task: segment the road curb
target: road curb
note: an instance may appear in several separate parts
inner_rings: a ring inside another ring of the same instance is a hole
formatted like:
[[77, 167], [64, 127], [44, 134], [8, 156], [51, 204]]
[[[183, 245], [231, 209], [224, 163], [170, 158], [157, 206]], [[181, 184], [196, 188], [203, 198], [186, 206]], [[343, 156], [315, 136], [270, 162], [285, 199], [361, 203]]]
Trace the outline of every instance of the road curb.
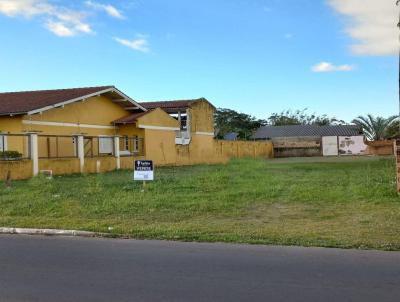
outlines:
[[24, 228], [18, 228], [0, 227], [0, 234], [10, 234], [33, 235], [37, 235], [60, 236], [72, 236], [87, 237], [91, 237], [102, 236], [102, 234], [87, 231], [71, 230], [49, 229]]

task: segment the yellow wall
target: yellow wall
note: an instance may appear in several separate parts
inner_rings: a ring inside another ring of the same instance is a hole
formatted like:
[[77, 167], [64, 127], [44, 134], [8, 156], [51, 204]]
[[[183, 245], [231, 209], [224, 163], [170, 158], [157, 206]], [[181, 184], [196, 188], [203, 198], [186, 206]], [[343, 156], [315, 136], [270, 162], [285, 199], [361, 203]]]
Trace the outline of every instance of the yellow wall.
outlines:
[[271, 158], [274, 156], [273, 151], [273, 145], [271, 142], [261, 141], [229, 141], [217, 140], [215, 142], [217, 147], [216, 148], [221, 155], [225, 157], [234, 158], [252, 157], [255, 158], [259, 157], [266, 158]]
[[66, 127], [54, 126], [32, 125], [22, 125], [23, 131], [30, 131], [41, 132], [45, 134], [70, 135], [81, 133], [94, 136], [101, 135], [116, 135], [117, 131], [112, 126], [112, 121], [113, 121], [129, 114], [129, 113], [120, 106], [114, 103], [109, 98], [102, 96], [89, 98], [85, 101], [69, 104], [64, 107], [57, 108], [46, 111], [41, 114], [37, 114], [29, 116], [24, 116], [24, 120], [48, 122], [55, 122], [81, 124], [86, 124], [111, 127], [108, 129], [101, 129], [81, 127]]
[[7, 175], [8, 171], [11, 171], [11, 179], [15, 180], [22, 179], [27, 179], [31, 177], [32, 177], [32, 161], [28, 160], [23, 160], [19, 161], [0, 161], [0, 181], [1, 181], [5, 180]]
[[156, 164], [175, 164], [176, 160], [175, 139], [175, 131], [155, 130], [145, 129], [145, 157], [148, 159], [154, 160]]
[[158, 165], [184, 165], [200, 163], [206, 163], [221, 162], [220, 156], [215, 153], [214, 142], [212, 137], [194, 135], [190, 145], [175, 145], [175, 131], [155, 130], [145, 129], [145, 158], [153, 160]]
[[140, 125], [160, 126], [164, 127], [168, 127], [179, 128], [179, 122], [164, 111], [160, 108], [156, 108], [149, 113], [139, 118], [137, 124], [140, 129]]
[[73, 174], [80, 173], [80, 168], [79, 159], [73, 158], [75, 159], [40, 159], [39, 162], [39, 170], [52, 170], [54, 175], [58, 175]]
[[189, 148], [190, 164], [207, 163], [213, 163], [226, 162], [228, 158], [218, 152], [215, 147], [215, 141], [212, 136], [206, 135], [200, 135], [192, 134], [192, 139]]
[[100, 164], [100, 167], [99, 172], [104, 173], [102, 172], [107, 172], [112, 171], [116, 169], [116, 158], [114, 157], [99, 157], [95, 158], [85, 158], [84, 171], [86, 173], [96, 173], [97, 171], [97, 162], [101, 163]]
[[7, 116], [0, 116], [0, 134], [1, 132], [6, 133], [10, 133], [17, 134], [21, 133], [22, 129], [21, 123], [22, 117], [20, 116], [15, 116], [11, 117]]
[[133, 170], [134, 165], [134, 161], [137, 160], [142, 160], [146, 158], [143, 156], [131, 156], [129, 157], [121, 157], [120, 160], [121, 169], [126, 170]]
[[130, 124], [126, 124], [128, 125], [123, 125], [119, 126], [118, 134], [122, 136], [128, 136], [132, 137], [133, 136], [144, 137], [144, 129], [140, 129], [135, 127], [137, 126]]
[[191, 127], [191, 132], [203, 132], [214, 133], [214, 116], [215, 110], [213, 106], [209, 103], [205, 101], [199, 101], [192, 104], [190, 109], [188, 110], [190, 115]]
[[[0, 116], [0, 133], [21, 134], [22, 128], [21, 124], [22, 116], [14, 116], [12, 117], [8, 116]], [[7, 139], [7, 146], [9, 151], [17, 151], [23, 154], [27, 154], [28, 150], [28, 140], [26, 137], [22, 137], [14, 136], [16, 137], [8, 136]]]
[[168, 131], [150, 130], [146, 129], [145, 133], [146, 153], [146, 159], [154, 160], [155, 164], [160, 165], [189, 165], [205, 163], [209, 164], [216, 163], [225, 163], [231, 158], [254, 157], [273, 158], [273, 146], [271, 142], [235, 141], [220, 141], [214, 140], [212, 136], [204, 135], [192, 135], [192, 139], [190, 145], [177, 145], [174, 143], [175, 137], [174, 131]]

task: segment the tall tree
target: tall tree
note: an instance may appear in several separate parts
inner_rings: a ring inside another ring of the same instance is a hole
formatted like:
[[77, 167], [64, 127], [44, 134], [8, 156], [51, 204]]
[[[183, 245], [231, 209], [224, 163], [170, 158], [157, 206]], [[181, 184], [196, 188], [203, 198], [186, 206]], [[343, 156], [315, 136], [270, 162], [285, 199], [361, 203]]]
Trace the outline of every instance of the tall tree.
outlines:
[[302, 110], [294, 110], [296, 111], [289, 110], [283, 111], [279, 113], [274, 113], [268, 118], [269, 124], [274, 126], [291, 125], [318, 125], [322, 126], [325, 125], [344, 124], [344, 121], [329, 117], [326, 115], [317, 115], [314, 113], [308, 113], [306, 108]]
[[398, 116], [392, 116], [388, 118], [379, 117], [375, 117], [370, 114], [366, 116], [360, 116], [353, 120], [353, 123], [359, 126], [363, 131], [366, 136], [369, 140], [382, 140], [390, 138], [394, 135], [398, 133], [393, 133], [393, 127], [398, 121]]
[[267, 124], [267, 121], [260, 119], [258, 119], [250, 115], [244, 113], [240, 113], [236, 111], [230, 109], [222, 108], [218, 108], [215, 114], [215, 127], [217, 131], [217, 138], [223, 138], [225, 134], [232, 132], [238, 133], [238, 137], [241, 139], [248, 139], [253, 133], [258, 128]]

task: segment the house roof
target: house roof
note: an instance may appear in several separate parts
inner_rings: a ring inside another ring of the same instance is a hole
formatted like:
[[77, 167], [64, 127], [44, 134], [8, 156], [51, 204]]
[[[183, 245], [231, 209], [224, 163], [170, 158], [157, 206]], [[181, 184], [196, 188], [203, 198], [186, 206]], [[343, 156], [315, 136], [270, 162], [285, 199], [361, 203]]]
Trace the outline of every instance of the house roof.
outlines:
[[140, 106], [141, 105], [147, 109], [152, 109], [159, 108], [163, 109], [167, 111], [190, 108], [194, 103], [204, 101], [208, 103], [213, 107], [215, 108], [207, 99], [203, 98], [202, 98], [197, 99], [182, 100], [164, 101], [143, 102], [140, 102]]
[[48, 90], [13, 92], [8, 92], [0, 93], [0, 115], [33, 114], [78, 101], [94, 96], [107, 93], [113, 101], [117, 102], [122, 106], [126, 108], [134, 107], [145, 111], [147, 110], [113, 86], [100, 86], [98, 87], [90, 87], [66, 89]]
[[153, 111], [149, 110], [149, 111], [137, 113], [132, 114], [116, 120], [111, 123], [118, 125], [130, 124], [133, 124], [137, 122], [138, 118], [139, 118]]
[[357, 136], [363, 134], [359, 127], [354, 125], [338, 125], [328, 126], [306, 125], [290, 125], [286, 126], [265, 126], [258, 129], [252, 137], [254, 139], [266, 139], [280, 137], [311, 137], [334, 136]]

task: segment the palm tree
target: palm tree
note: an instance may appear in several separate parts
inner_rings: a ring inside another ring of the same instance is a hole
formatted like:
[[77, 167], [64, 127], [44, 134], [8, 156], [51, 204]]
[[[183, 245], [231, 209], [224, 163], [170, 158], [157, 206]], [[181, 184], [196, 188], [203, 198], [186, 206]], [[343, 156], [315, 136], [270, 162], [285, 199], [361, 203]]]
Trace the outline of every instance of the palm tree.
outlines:
[[375, 117], [370, 114], [369, 113], [366, 117], [360, 116], [353, 120], [352, 122], [361, 128], [366, 136], [368, 140], [382, 140], [390, 138], [389, 130], [392, 125], [398, 120], [398, 116], [392, 116], [388, 118], [379, 117]]

